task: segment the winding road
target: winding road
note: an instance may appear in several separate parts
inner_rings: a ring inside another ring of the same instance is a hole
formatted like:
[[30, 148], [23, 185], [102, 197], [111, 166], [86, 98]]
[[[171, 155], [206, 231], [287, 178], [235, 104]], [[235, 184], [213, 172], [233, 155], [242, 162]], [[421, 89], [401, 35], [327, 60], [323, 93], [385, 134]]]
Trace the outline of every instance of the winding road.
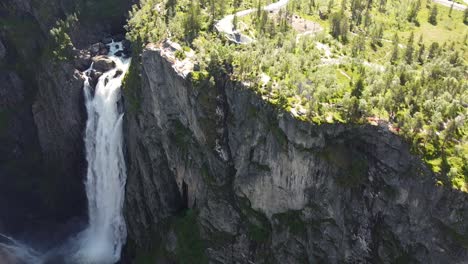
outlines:
[[[215, 27], [218, 32], [224, 33], [229, 40], [235, 43], [240, 44], [248, 44], [254, 41], [251, 37], [241, 33], [235, 29], [233, 22], [235, 16], [242, 17], [250, 14], [256, 11], [256, 9], [251, 9], [243, 10], [238, 12], [234, 14], [228, 15], [223, 18], [216, 23]], [[449, 0], [433, 0], [435, 3], [449, 7], [453, 5], [453, 9], [463, 11], [468, 7], [466, 5], [455, 3]], [[279, 0], [279, 1], [268, 5], [262, 8], [267, 11], [274, 11], [278, 10], [282, 8], [288, 4], [289, 0]], [[467, 3], [468, 3], [468, 0], [463, 0]]]
[[[456, 10], [464, 11], [467, 7], [466, 6], [462, 4], [454, 3], [453, 1], [447, 0], [433, 0], [433, 2], [449, 7], [451, 7], [453, 3], [453, 9]], [[468, 1], [466, 0], [465, 1], [465, 3], [468, 3]]]
[[[215, 27], [217, 31], [224, 33], [229, 40], [238, 44], [248, 44], [254, 40], [250, 37], [241, 33], [234, 29], [233, 21], [235, 16], [240, 17], [245, 16], [252, 13], [256, 11], [256, 9], [249, 9], [241, 11], [234, 14], [229, 15], [225, 17], [216, 23]], [[282, 0], [263, 7], [263, 10], [268, 11], [274, 11], [278, 10], [287, 5], [290, 0]]]

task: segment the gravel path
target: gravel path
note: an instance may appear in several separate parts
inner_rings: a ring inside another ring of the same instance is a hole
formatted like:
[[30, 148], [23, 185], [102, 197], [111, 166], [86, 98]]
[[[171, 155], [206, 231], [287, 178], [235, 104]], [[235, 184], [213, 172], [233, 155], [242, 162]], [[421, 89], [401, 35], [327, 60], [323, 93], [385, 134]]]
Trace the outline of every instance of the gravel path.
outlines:
[[[453, 3], [453, 9], [456, 10], [464, 11], [467, 7], [466, 5], [459, 4], [452, 1], [446, 0], [433, 0], [433, 2], [449, 7], [451, 7]], [[468, 0], [464, 0], [466, 4], [467, 2], [468, 4]]]
[[[235, 16], [240, 17], [245, 16], [256, 11], [256, 9], [247, 9], [225, 17], [216, 23], [215, 28], [220, 32], [224, 33], [228, 39], [238, 44], [246, 44], [250, 43], [254, 40], [248, 36], [241, 33], [234, 29], [233, 21]], [[282, 0], [263, 7], [263, 10], [270, 11], [274, 11], [278, 10], [287, 5], [290, 0]]]

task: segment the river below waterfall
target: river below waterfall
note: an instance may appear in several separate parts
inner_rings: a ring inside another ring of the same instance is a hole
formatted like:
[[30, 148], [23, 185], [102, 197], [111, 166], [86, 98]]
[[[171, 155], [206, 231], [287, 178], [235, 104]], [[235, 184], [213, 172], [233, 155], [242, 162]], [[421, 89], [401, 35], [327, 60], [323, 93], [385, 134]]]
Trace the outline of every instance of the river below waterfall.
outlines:
[[84, 140], [88, 165], [85, 185], [88, 202], [88, 227], [83, 231], [70, 238], [59, 246], [47, 252], [39, 252], [23, 243], [5, 235], [0, 234], [0, 264], [46, 264], [50, 263], [91, 264], [112, 264], [117, 262], [120, 258], [122, 248], [125, 243], [127, 234], [126, 227], [122, 212], [123, 207], [126, 177], [126, 170], [123, 152], [122, 120], [124, 116], [119, 106], [122, 82], [131, 62], [130, 58], [122, 56], [123, 46], [121, 42], [113, 42], [108, 45], [109, 52], [106, 59], [111, 60], [116, 67], [100, 75], [95, 88], [91, 87], [91, 74], [101, 74], [95, 72], [93, 63], [85, 73], [84, 92], [86, 109], [88, 117]]

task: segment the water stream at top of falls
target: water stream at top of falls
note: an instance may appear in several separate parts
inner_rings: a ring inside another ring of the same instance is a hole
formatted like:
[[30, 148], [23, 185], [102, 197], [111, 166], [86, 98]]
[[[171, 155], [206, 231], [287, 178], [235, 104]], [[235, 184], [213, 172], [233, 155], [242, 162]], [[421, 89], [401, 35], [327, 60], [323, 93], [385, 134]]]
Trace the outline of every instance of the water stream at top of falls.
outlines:
[[[111, 42], [109, 46], [109, 53], [107, 57], [114, 62], [116, 67], [104, 73], [100, 76], [95, 88], [90, 85], [90, 74], [93, 70], [93, 64], [85, 73], [84, 89], [85, 103], [88, 117], [84, 140], [88, 165], [85, 185], [88, 202], [88, 211], [89, 217], [88, 226], [85, 230], [70, 238], [64, 244], [45, 253], [38, 252], [27, 245], [0, 233], [0, 264], [5, 262], [10, 263], [39, 264], [47, 263], [52, 259], [54, 263], [87, 264], [113, 264], [119, 261], [122, 248], [126, 240], [127, 232], [122, 210], [124, 201], [126, 177], [126, 169], [123, 151], [123, 139], [122, 128], [123, 114], [119, 110], [119, 102], [121, 98], [121, 87], [123, 79], [131, 63], [131, 59], [117, 56], [117, 52], [124, 50], [121, 42]], [[55, 260], [59, 258], [59, 263]]]

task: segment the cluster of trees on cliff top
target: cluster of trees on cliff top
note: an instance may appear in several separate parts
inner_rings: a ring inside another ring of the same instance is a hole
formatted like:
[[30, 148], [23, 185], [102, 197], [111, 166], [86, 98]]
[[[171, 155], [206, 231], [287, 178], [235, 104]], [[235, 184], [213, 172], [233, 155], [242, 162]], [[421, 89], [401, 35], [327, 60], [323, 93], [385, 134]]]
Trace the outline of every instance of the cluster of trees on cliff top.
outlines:
[[[196, 53], [197, 70], [190, 75], [195, 82], [223, 73], [253, 89], [266, 100], [289, 111], [298, 118], [318, 123], [349, 122], [356, 123], [377, 122], [384, 123], [411, 143], [413, 152], [421, 155], [440, 177], [439, 184], [451, 184], [460, 190], [467, 191], [468, 171], [468, 126], [466, 120], [468, 116], [467, 52], [468, 34], [468, 12], [438, 5], [428, 0], [291, 0], [285, 8], [275, 12], [266, 12], [260, 7], [270, 3], [263, 0], [230, 0], [226, 1], [206, 0], [146, 0], [132, 10], [128, 26], [128, 37], [133, 41], [142, 43], [155, 42], [168, 38], [183, 45], [185, 50], [193, 49]], [[235, 29], [255, 40], [246, 45], [236, 45], [215, 31], [215, 23], [224, 16], [248, 8], [257, 8], [255, 12], [243, 17], [234, 17]], [[302, 24], [293, 24], [298, 20], [307, 22]]]

